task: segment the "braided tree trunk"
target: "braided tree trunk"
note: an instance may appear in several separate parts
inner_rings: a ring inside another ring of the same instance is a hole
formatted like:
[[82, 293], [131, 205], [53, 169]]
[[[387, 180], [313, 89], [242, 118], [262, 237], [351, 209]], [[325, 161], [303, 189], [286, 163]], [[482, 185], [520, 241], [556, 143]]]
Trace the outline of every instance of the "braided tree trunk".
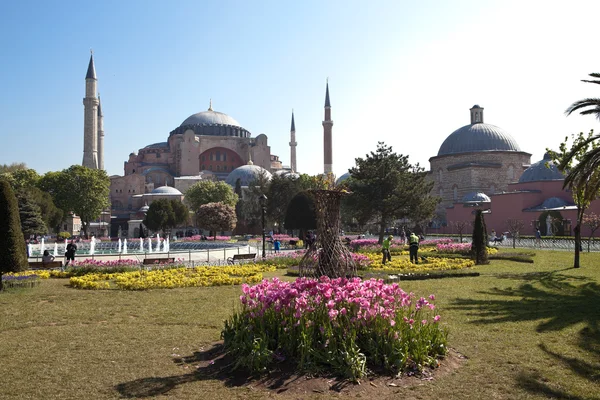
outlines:
[[340, 231], [340, 210], [341, 198], [346, 193], [333, 190], [310, 190], [315, 202], [317, 218], [317, 237], [315, 242], [308, 250], [300, 262], [299, 271], [301, 276], [314, 277], [327, 276], [331, 278], [356, 276], [356, 266], [348, 249], [342, 242], [339, 235]]

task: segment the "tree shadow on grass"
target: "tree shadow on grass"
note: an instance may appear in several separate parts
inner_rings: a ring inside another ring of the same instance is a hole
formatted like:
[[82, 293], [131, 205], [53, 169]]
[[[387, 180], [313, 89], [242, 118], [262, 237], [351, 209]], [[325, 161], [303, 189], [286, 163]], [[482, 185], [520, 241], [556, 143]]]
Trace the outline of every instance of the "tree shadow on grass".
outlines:
[[[600, 358], [600, 330], [598, 325], [600, 318], [600, 285], [588, 278], [564, 274], [566, 270], [520, 274], [501, 274], [497, 278], [526, 281], [515, 288], [495, 288], [479, 293], [487, 299], [474, 299], [460, 298], [455, 300], [451, 308], [466, 310], [472, 316], [476, 317], [474, 324], [491, 324], [507, 322], [540, 321], [536, 328], [537, 332], [559, 331], [578, 324], [585, 324], [584, 328], [580, 330], [576, 345], [595, 359]], [[600, 381], [600, 364], [587, 362], [583, 360], [563, 355], [552, 351], [544, 344], [539, 344], [540, 349], [559, 364], [571, 370], [574, 374], [595, 383]], [[518, 379], [518, 384], [526, 390], [534, 393], [561, 399], [584, 399], [554, 387], [538, 375], [524, 373]]]
[[149, 377], [119, 384], [114, 387], [124, 398], [137, 398], [152, 397], [166, 394], [179, 385], [196, 381], [215, 380], [221, 381], [228, 387], [238, 387], [246, 385], [252, 382], [264, 387], [278, 392], [286, 390], [284, 385], [301, 378], [294, 367], [289, 368], [285, 365], [258, 381], [253, 376], [240, 371], [233, 371], [232, 366], [235, 360], [225, 354], [223, 344], [216, 344], [207, 350], [195, 352], [193, 355], [174, 359], [176, 364], [187, 369], [192, 368], [192, 372], [182, 375], [163, 377]]

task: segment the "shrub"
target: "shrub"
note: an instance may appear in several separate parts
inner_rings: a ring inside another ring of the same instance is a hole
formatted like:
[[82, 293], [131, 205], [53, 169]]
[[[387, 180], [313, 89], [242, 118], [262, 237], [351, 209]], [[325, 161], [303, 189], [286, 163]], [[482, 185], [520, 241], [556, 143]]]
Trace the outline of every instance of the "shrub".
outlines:
[[12, 188], [8, 181], [0, 178], [0, 277], [0, 292], [2, 289], [2, 276], [4, 273], [17, 272], [27, 269], [28, 263], [25, 240], [22, 233], [18, 205], [16, 197]]
[[313, 373], [326, 372], [356, 381], [367, 374], [367, 368], [384, 371], [391, 374], [437, 366], [437, 357], [445, 356], [447, 349], [447, 331], [439, 325], [440, 316], [432, 313], [435, 307], [429, 300], [435, 300], [433, 295], [428, 299], [418, 298], [412, 293], [406, 293], [396, 284], [387, 285], [381, 280], [368, 280], [322, 277], [318, 279], [300, 278], [293, 282], [283, 282], [275, 278], [253, 286], [243, 285], [241, 298], [242, 308], [226, 321], [222, 333], [225, 349], [235, 359], [233, 369], [242, 368], [256, 374], [264, 373], [277, 362], [287, 359], [301, 370]]
[[60, 241], [68, 240], [71, 236], [72, 235], [68, 232], [61, 232], [57, 235], [57, 239], [62, 240]]

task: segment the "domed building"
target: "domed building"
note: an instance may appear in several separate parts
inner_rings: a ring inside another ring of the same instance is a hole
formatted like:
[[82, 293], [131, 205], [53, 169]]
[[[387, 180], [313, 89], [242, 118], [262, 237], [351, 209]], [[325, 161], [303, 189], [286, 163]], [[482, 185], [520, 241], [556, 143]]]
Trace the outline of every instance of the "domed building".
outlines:
[[225, 182], [234, 188], [239, 178], [241, 187], [248, 187], [252, 182], [262, 178], [269, 180], [271, 179], [272, 175], [268, 170], [256, 165], [250, 164], [241, 166], [233, 170], [227, 177]]
[[437, 212], [443, 221], [446, 214], [446, 209], [464, 204], [464, 200], [469, 194], [480, 193], [489, 197], [494, 194], [506, 190], [509, 184], [518, 181], [525, 169], [529, 167], [531, 154], [521, 150], [515, 139], [508, 133], [499, 127], [484, 123], [483, 108], [475, 104], [470, 110], [470, 119], [471, 123], [456, 130], [447, 137], [440, 147], [437, 155], [429, 159], [430, 163], [429, 177], [434, 181], [433, 194], [443, 198]]

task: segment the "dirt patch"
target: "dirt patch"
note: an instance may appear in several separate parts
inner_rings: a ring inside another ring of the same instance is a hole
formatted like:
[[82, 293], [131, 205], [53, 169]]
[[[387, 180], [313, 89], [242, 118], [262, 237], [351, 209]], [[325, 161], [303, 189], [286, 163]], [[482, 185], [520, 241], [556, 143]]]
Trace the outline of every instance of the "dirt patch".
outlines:
[[293, 365], [282, 363], [267, 375], [259, 378], [253, 377], [241, 371], [231, 371], [231, 366], [234, 360], [224, 354], [222, 342], [217, 342], [188, 357], [174, 359], [176, 363], [187, 369], [195, 369], [194, 374], [199, 379], [210, 377], [224, 381], [227, 386], [238, 387], [245, 387], [277, 393], [296, 395], [315, 393], [331, 393], [371, 395], [381, 395], [387, 393], [393, 393], [396, 389], [421, 385], [426, 381], [430, 381], [453, 372], [466, 362], [466, 357], [451, 348], [446, 357], [441, 360], [437, 368], [428, 369], [420, 373], [404, 375], [400, 377], [394, 377], [377, 375], [366, 378], [358, 384], [345, 380], [333, 377], [321, 376], [310, 376], [298, 373]]

